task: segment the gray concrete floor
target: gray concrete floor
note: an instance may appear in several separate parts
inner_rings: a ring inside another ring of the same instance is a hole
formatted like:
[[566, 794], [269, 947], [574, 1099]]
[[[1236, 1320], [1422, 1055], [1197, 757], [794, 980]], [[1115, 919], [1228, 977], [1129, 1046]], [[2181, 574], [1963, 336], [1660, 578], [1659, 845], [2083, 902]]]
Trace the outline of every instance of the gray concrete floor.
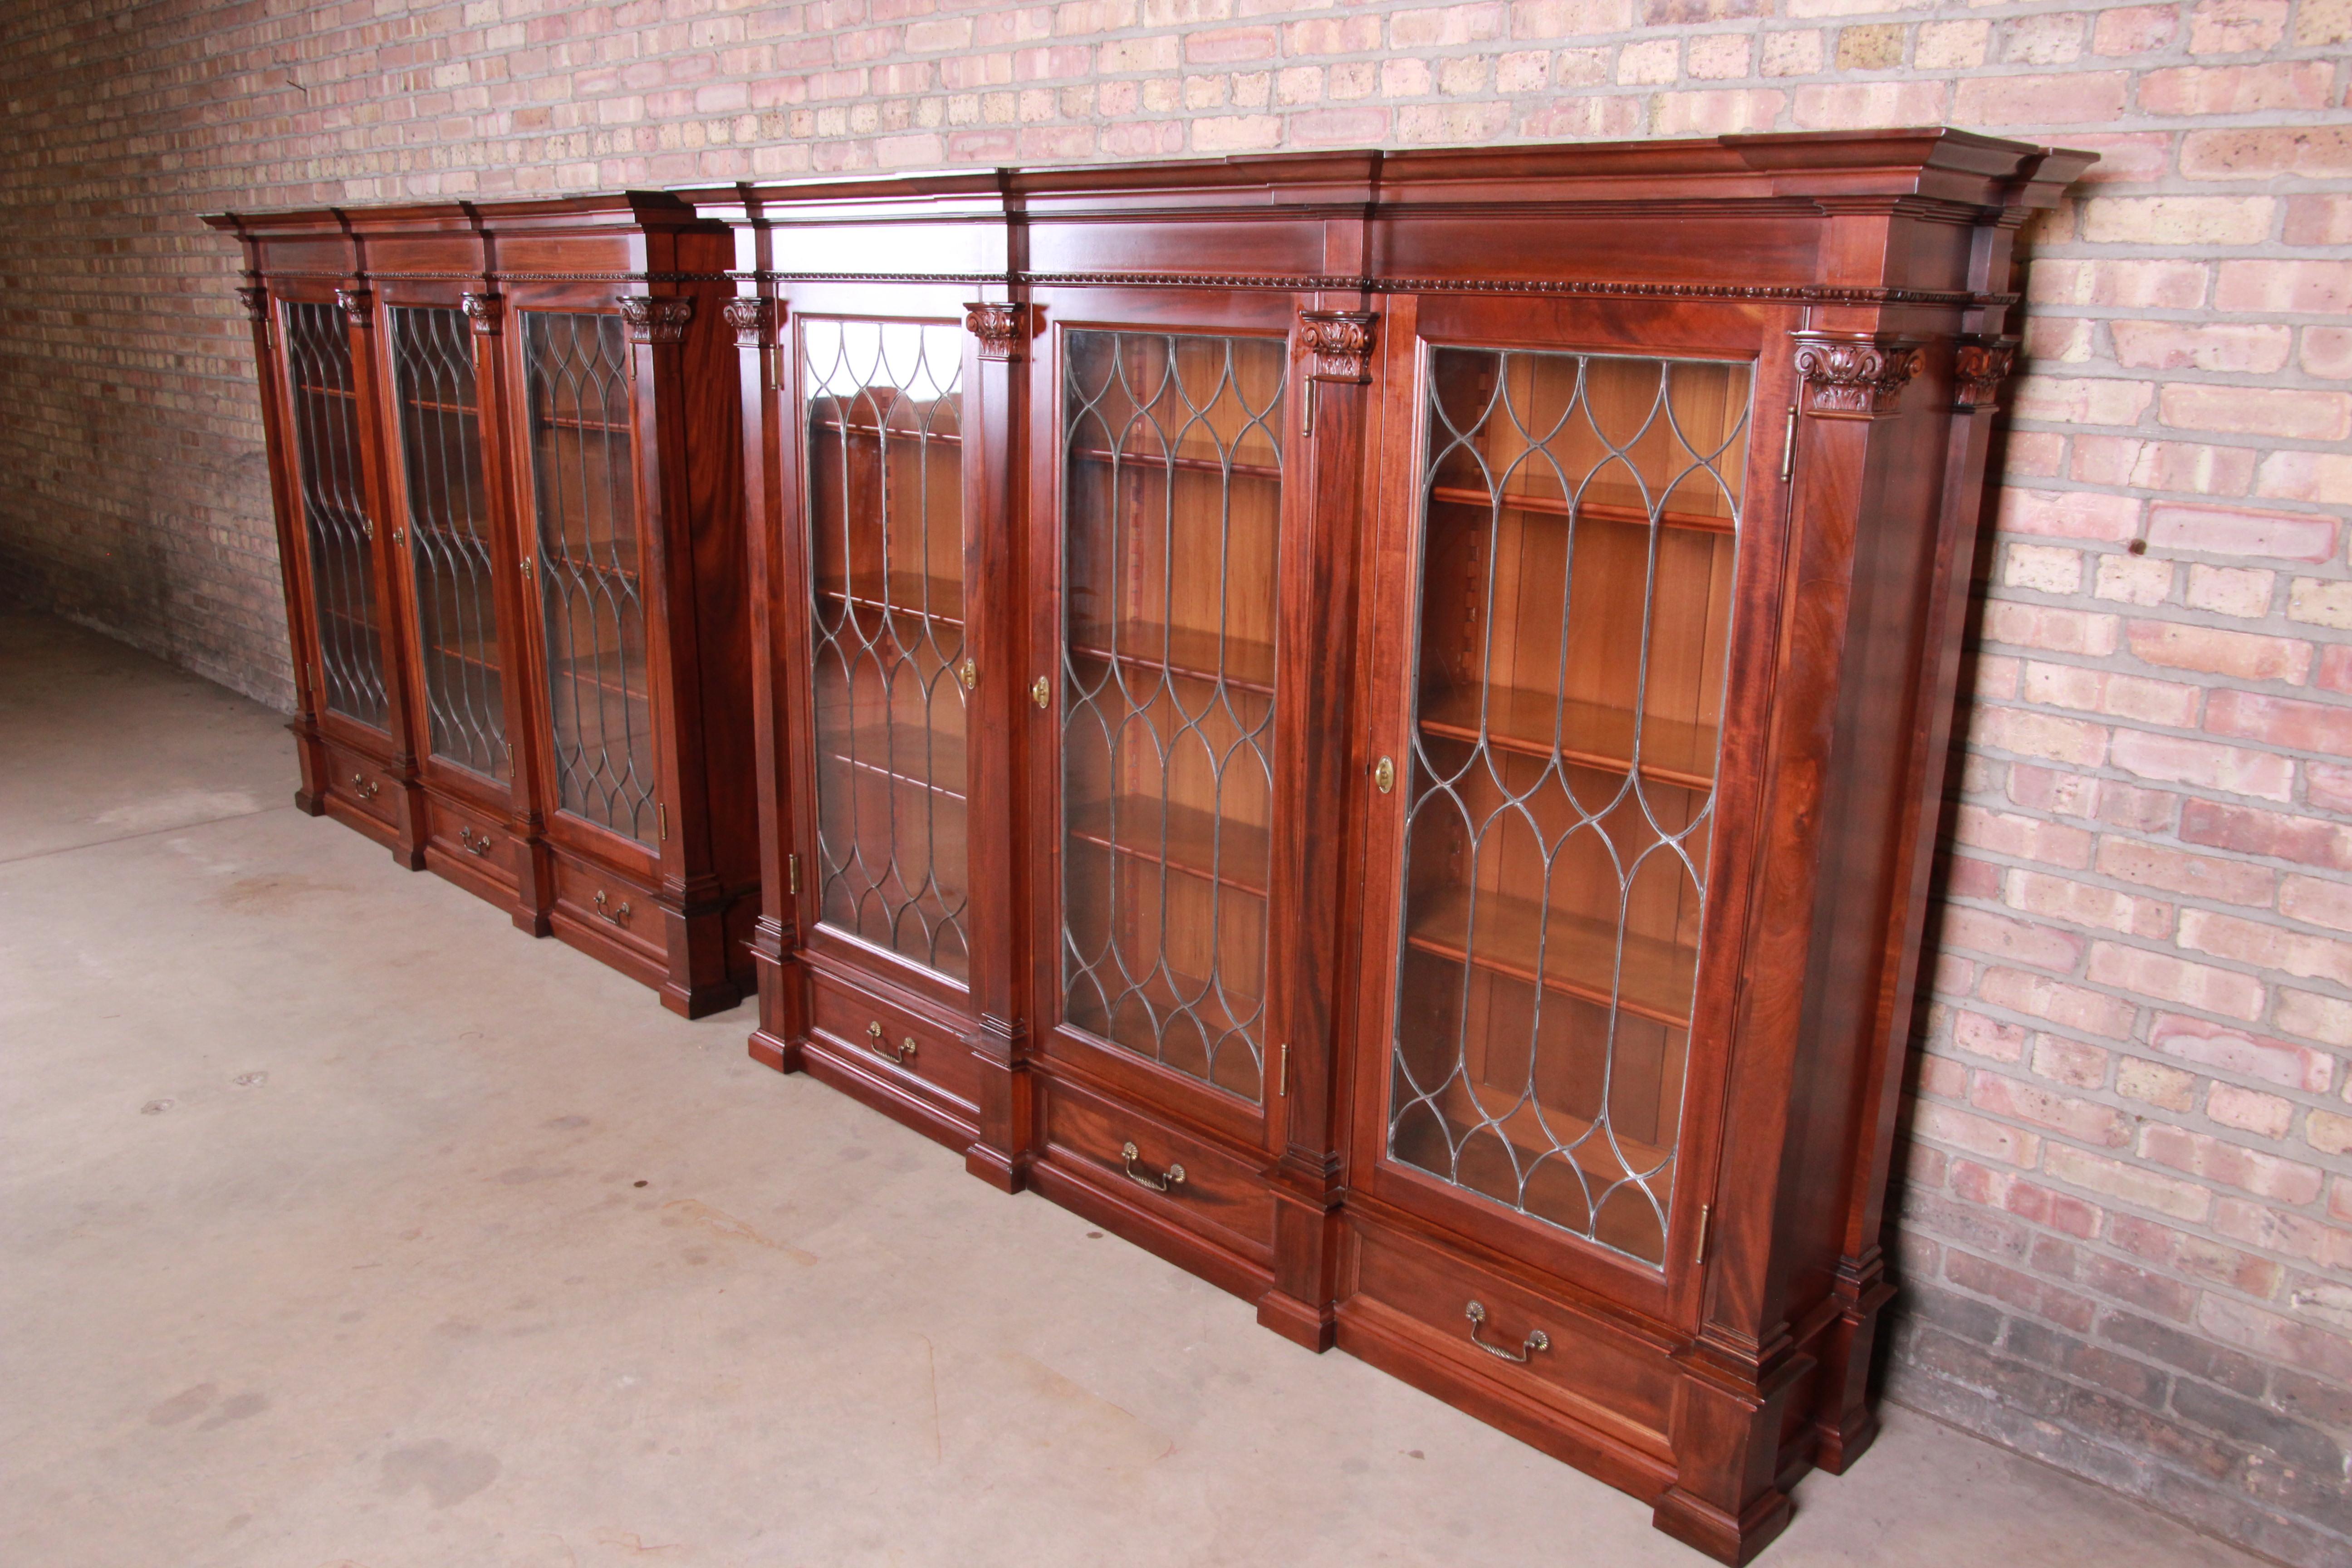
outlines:
[[[745, 1058], [749, 1009], [687, 1025], [630, 983], [291, 805], [292, 748], [275, 714], [62, 622], [0, 617], [0, 1563], [57, 1568], [729, 1565], [1594, 1564], [1690, 1568], [1703, 1560], [1653, 1531], [1643, 1507], [1342, 1354], [1311, 1357], [1255, 1326], [1250, 1308], [1034, 1197], [1004, 1198], [963, 1173], [960, 1158], [803, 1078], [779, 1078]], [[1811, 1477], [1769, 1563], [2179, 1567], [2253, 1563], [2126, 1501], [1902, 1410], [1850, 1478]]]

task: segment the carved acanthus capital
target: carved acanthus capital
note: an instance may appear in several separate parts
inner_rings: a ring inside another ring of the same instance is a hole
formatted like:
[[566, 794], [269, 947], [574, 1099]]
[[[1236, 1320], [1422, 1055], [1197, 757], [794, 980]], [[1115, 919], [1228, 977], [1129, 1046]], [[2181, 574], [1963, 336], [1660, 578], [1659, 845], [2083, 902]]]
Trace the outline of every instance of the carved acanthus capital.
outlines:
[[643, 344], [674, 344], [681, 342], [693, 313], [694, 300], [690, 297], [619, 296], [615, 298], [633, 342]]
[[770, 299], [756, 297], [730, 298], [723, 306], [724, 318], [732, 330], [738, 347], [759, 347], [765, 342], [769, 322], [774, 311]]
[[1962, 337], [1956, 350], [1954, 378], [1954, 403], [1959, 410], [1991, 409], [1997, 405], [2000, 388], [2011, 372], [2017, 343], [2016, 340], [1986, 336]]
[[1306, 361], [1306, 375], [1312, 381], [1347, 384], [1361, 384], [1370, 381], [1370, 363], [1373, 346], [1376, 313], [1350, 311], [1300, 311], [1297, 353]]
[[1029, 307], [1025, 304], [1007, 302], [967, 302], [965, 326], [979, 341], [980, 357], [984, 360], [1011, 362], [1022, 359], [1030, 332]]
[[1817, 417], [1870, 419], [1892, 416], [1904, 389], [1920, 367], [1924, 357], [1916, 345], [1906, 340], [1870, 334], [1801, 331], [1790, 334], [1798, 340], [1794, 366], [1804, 384], [1804, 413]]
[[495, 292], [468, 292], [461, 294], [461, 306], [471, 323], [473, 331], [478, 335], [495, 336], [500, 332], [503, 311], [503, 297]]
[[257, 325], [266, 325], [269, 319], [269, 296], [266, 287], [254, 286], [238, 288], [236, 292], [244, 306], [251, 322]]
[[334, 290], [336, 303], [341, 308], [352, 325], [364, 328], [373, 324], [373, 291], [362, 287], [354, 289], [339, 288]]

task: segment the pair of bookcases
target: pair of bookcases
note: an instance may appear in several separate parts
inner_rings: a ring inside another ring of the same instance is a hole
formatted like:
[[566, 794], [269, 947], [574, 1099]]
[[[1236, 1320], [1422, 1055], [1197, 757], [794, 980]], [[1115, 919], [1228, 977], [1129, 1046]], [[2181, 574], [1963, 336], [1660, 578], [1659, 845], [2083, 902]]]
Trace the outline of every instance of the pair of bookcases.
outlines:
[[1958, 132], [1926, 131], [1026, 171], [215, 219], [246, 240], [302, 698], [303, 798], [649, 981], [688, 1014], [732, 1004], [756, 976], [761, 1059], [813, 1073], [955, 1147], [996, 1186], [1036, 1189], [1251, 1300], [1268, 1326], [1315, 1350], [1337, 1343], [1654, 1502], [1660, 1527], [1728, 1562], [1770, 1539], [1806, 1467], [1843, 1468], [1866, 1443], [1884, 1192], [1993, 399], [2008, 363], [2010, 237], [2088, 160]]

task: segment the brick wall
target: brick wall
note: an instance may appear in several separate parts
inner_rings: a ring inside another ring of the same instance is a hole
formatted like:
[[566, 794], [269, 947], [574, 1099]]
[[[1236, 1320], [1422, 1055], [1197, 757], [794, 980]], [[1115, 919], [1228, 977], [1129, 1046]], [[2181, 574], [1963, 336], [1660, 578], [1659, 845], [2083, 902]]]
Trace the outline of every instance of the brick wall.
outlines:
[[246, 326], [230, 296], [232, 250], [193, 221], [211, 207], [554, 192], [809, 172], [1240, 152], [1273, 148], [1689, 134], [1943, 121], [2098, 149], [2106, 159], [2069, 205], [2032, 231], [2030, 364], [2017, 392], [1949, 867], [1906, 1161], [1905, 1310], [1890, 1356], [1893, 1394], [2292, 1563], [2342, 1563], [2352, 1550], [2352, 591], [2343, 510], [2352, 503], [2352, 0], [2188, 0], [2158, 5], [1860, 0], [1526, 0], [1437, 6], [1241, 0], [1087, 0], [1024, 8], [909, 0], [751, 5], [686, 0], [589, 6], [518, 0], [443, 5], [20, 2], [2, 24], [10, 141], [1, 236], [0, 584], [281, 706], [289, 693]]

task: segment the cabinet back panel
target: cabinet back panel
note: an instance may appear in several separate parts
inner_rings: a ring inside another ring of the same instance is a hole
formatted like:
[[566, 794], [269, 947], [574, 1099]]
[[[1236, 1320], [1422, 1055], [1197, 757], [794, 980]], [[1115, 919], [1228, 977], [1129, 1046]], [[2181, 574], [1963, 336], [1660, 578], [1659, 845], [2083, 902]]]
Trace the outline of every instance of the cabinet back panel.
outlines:
[[1437, 347], [1429, 352], [1416, 732], [1410, 769], [1403, 938], [1389, 1110], [1391, 1155], [1512, 1209], [1654, 1265], [1662, 1261], [1695, 986], [1725, 681], [1738, 488], [1745, 475], [1749, 368], [1745, 363]]
[[389, 710], [372, 549], [373, 525], [367, 511], [352, 352], [342, 308], [336, 304], [288, 302], [282, 307], [291, 411], [326, 700], [329, 710], [378, 728], [387, 725]]
[[511, 759], [505, 726], [503, 671], [490, 542], [491, 519], [481, 439], [472, 334], [462, 310], [436, 308], [394, 308], [390, 321], [418, 635], [433, 756], [500, 780], [511, 776]]
[[819, 921], [962, 983], [970, 980], [967, 689], [960, 674], [966, 649], [961, 426], [962, 331], [952, 324], [802, 318], [799, 350], [805, 422]]
[[523, 342], [552, 749], [560, 805], [567, 812], [651, 847], [657, 841], [642, 555], [638, 539], [631, 400], [631, 358], [620, 319], [611, 314], [524, 311]]
[[1065, 840], [1061, 961], [1066, 1022], [1253, 1103], [1263, 1096], [1266, 928], [1276, 706], [1274, 692], [1286, 346], [1278, 339], [1086, 330], [1066, 335], [1063, 382], [1065, 627], [1062, 788]]

